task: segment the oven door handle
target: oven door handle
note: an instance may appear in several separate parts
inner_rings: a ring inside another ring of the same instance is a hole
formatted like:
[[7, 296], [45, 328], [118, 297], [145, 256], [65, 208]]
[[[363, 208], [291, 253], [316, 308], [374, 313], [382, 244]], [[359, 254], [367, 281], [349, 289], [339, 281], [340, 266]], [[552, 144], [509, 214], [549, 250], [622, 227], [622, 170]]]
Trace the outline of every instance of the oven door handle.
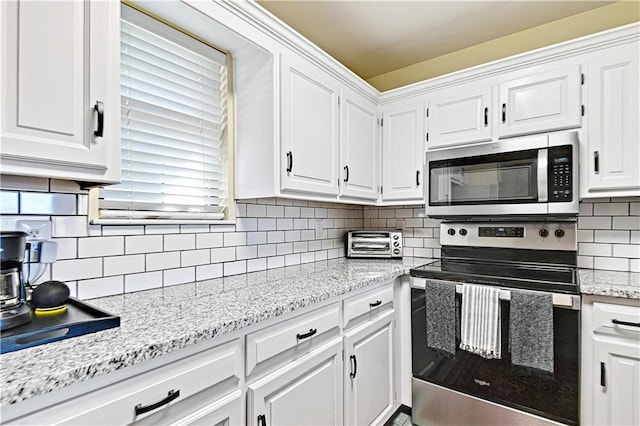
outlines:
[[538, 149], [537, 168], [537, 180], [538, 198], [538, 202], [548, 202], [548, 178], [549, 180], [548, 171], [548, 149]]
[[[573, 310], [581, 310], [581, 299], [579, 295], [559, 293], [552, 293], [553, 306]], [[426, 278], [412, 277], [411, 280], [411, 288], [420, 289], [426, 289]], [[499, 296], [500, 300], [509, 301], [511, 300], [511, 293], [509, 289], [500, 288]], [[456, 293], [461, 294], [463, 285], [456, 282]], [[431, 281], [440, 281], [451, 282], [451, 281], [432, 279], [428, 279]]]

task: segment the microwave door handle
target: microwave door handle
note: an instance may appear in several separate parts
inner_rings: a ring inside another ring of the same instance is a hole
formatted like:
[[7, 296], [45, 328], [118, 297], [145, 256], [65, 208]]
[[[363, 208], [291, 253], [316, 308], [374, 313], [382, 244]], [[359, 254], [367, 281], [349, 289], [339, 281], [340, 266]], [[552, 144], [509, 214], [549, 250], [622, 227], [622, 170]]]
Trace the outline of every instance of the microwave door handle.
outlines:
[[538, 202], [547, 202], [548, 200], [548, 149], [538, 149], [537, 168], [537, 178], [538, 198]]

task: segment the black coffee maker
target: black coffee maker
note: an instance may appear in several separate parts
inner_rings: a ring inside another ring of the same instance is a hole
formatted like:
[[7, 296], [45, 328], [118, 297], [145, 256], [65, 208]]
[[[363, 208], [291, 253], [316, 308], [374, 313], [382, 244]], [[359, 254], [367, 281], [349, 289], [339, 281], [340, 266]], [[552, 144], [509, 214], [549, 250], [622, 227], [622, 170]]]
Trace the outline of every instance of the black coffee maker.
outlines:
[[26, 301], [26, 293], [23, 275], [23, 265], [26, 247], [27, 233], [21, 232], [8, 232], [2, 231], [0, 234], [0, 330], [5, 330], [22, 325], [31, 321], [31, 310]]

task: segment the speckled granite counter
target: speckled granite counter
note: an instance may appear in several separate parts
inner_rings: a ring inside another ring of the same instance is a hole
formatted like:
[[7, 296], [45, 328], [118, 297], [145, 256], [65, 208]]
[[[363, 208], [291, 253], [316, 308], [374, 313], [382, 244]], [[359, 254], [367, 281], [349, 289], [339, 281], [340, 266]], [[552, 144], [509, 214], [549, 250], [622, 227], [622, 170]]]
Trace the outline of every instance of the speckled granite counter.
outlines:
[[0, 356], [1, 406], [12, 404], [156, 357], [322, 301], [406, 274], [410, 268], [426, 263], [428, 259], [406, 258], [402, 260], [355, 260], [339, 259], [234, 276], [218, 279], [90, 300], [89, 303], [110, 313], [121, 316], [121, 327], [9, 353]]
[[580, 269], [579, 274], [580, 290], [582, 294], [608, 296], [632, 299], [640, 299], [640, 273], [597, 270], [585, 269]]

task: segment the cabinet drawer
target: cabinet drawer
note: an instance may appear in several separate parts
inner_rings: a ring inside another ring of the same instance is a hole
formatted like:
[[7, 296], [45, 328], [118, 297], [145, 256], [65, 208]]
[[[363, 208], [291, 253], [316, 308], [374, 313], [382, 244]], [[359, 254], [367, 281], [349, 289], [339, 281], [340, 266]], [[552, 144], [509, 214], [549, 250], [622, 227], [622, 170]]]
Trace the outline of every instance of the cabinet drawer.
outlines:
[[383, 288], [372, 290], [362, 295], [351, 298], [344, 301], [344, 325], [345, 327], [353, 320], [361, 316], [370, 312], [374, 314], [380, 312], [378, 311], [392, 307], [393, 301], [393, 285], [388, 285]]
[[339, 305], [335, 304], [272, 326], [250, 334], [246, 338], [246, 366], [247, 374], [250, 374], [257, 365], [266, 361], [277, 355], [293, 349], [298, 349], [306, 352], [318, 337], [333, 330], [337, 331], [339, 324]]
[[[223, 391], [228, 392], [228, 388], [217, 390], [216, 385], [229, 382], [229, 387], [235, 387], [242, 375], [240, 340], [236, 340], [219, 347], [199, 353], [86, 394], [17, 421], [18, 424], [76, 424], [80, 425], [141, 423], [146, 424], [168, 424], [203, 409]], [[156, 404], [157, 408], [138, 414], [136, 408], [152, 407]], [[174, 400], [171, 396], [178, 395]], [[159, 404], [169, 400], [166, 404]]]
[[593, 302], [593, 329], [594, 333], [612, 335], [622, 337], [627, 337], [638, 338], [640, 335], [640, 306], [635, 306], [621, 305], [599, 302]]

